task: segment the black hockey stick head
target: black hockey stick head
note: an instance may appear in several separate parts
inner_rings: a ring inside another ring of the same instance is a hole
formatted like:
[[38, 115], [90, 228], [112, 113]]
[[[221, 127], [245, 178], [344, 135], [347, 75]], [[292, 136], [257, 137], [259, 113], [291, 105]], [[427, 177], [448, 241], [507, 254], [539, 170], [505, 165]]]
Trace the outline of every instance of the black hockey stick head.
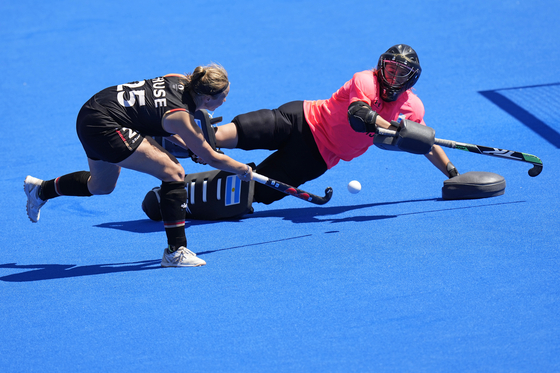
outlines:
[[538, 176], [542, 171], [543, 169], [543, 165], [534, 165], [528, 172], [529, 176], [534, 177]]
[[[291, 186], [284, 184], [288, 188], [282, 188], [285, 190], [281, 190], [285, 193], [306, 201], [310, 202], [317, 205], [322, 205], [328, 203], [332, 197], [333, 190], [330, 186], [325, 189], [325, 197], [318, 196], [313, 194]], [[276, 181], [273, 181], [272, 184], [265, 184], [270, 186], [276, 184], [276, 185], [280, 184]], [[274, 188], [280, 190], [280, 189], [281, 188]]]
[[332, 199], [333, 191], [332, 187], [327, 187], [325, 190], [325, 196], [321, 199], [320, 203], [316, 203], [319, 204], [325, 204], [330, 201], [331, 197]]

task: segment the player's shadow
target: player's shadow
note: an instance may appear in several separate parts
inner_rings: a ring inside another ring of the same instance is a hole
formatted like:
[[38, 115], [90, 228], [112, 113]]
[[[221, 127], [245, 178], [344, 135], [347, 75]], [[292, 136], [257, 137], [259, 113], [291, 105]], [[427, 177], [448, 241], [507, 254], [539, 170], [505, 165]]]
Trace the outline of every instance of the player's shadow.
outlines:
[[56, 264], [18, 265], [16, 263], [0, 264], [0, 269], [11, 269], [26, 270], [28, 271], [8, 275], [0, 277], [0, 281], [11, 282], [29, 282], [45, 280], [68, 278], [77, 277], [98, 275], [122, 272], [127, 272], [151, 270], [161, 268], [161, 260], [147, 260], [138, 262], [89, 265], [83, 266]]
[[[325, 222], [337, 223], [344, 222], [360, 222], [394, 218], [401, 216], [431, 213], [521, 203], [526, 201], [499, 202], [457, 207], [428, 210], [389, 215], [358, 216], [339, 218], [332, 217], [324, 219], [317, 218], [323, 216], [335, 215], [357, 209], [410, 202], [429, 201], [436, 201], [441, 199], [431, 199], [391, 202], [375, 203], [351, 206], [313, 207], [294, 209], [270, 210], [256, 213], [248, 216], [254, 218], [278, 217], [298, 223]], [[161, 259], [122, 263], [104, 264], [83, 266], [56, 264], [21, 265], [14, 263], [0, 265], [0, 269], [18, 269], [27, 271], [0, 277], [0, 281], [11, 282], [27, 282], [56, 279], [107, 274], [113, 273], [152, 270], [160, 268]], [[109, 223], [97, 225], [99, 227], [124, 230], [141, 233], [163, 231], [162, 223], [145, 219], [136, 221]], [[312, 235], [310, 233], [305, 235], [285, 238], [278, 240], [260, 242], [208, 251], [198, 253], [198, 255], [210, 254], [219, 251], [230, 250], [250, 246], [263, 245], [276, 242], [304, 238]], [[216, 221], [193, 221], [194, 224], [212, 224]]]
[[[0, 269], [6, 269], [25, 270], [22, 272], [8, 275], [0, 277], [0, 281], [9, 282], [33, 282], [37, 281], [58, 279], [108, 274], [115, 273], [143, 271], [161, 269], [161, 259], [156, 260], [148, 260], [125, 263], [118, 263], [77, 266], [73, 264], [66, 265], [62, 264], [48, 264], [20, 265], [13, 263], [1, 264]], [[254, 243], [206, 251], [197, 253], [198, 257], [216, 252], [263, 245], [285, 241], [300, 239], [312, 236], [312, 233], [303, 235], [267, 241], [263, 241]]]

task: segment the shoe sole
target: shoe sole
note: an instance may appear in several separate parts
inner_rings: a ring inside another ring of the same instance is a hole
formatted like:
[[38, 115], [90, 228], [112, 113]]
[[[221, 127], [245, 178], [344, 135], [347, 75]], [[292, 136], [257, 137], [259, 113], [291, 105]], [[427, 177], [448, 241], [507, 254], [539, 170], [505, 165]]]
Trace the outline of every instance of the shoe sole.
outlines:
[[206, 265], [206, 263], [202, 264], [190, 265], [167, 265], [161, 264], [161, 267], [166, 268], [171, 268], [188, 267], [198, 267]]

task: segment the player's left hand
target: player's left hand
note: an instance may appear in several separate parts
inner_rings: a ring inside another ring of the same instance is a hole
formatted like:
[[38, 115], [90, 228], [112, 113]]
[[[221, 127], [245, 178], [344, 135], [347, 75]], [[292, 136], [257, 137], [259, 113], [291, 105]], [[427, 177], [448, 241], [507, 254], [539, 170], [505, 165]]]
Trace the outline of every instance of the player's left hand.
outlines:
[[242, 180], [247, 182], [252, 180], [252, 169], [251, 167], [247, 165], [247, 171], [241, 174], [237, 174], [238, 178]]

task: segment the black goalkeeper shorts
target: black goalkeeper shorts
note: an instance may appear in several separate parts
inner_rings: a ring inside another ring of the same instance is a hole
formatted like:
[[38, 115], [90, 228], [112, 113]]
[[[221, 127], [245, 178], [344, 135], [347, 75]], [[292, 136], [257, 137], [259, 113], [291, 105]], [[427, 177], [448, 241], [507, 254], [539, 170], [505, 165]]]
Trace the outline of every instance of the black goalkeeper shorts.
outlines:
[[[239, 115], [232, 120], [236, 126], [238, 134], [238, 148], [246, 150], [262, 149], [277, 150], [255, 167], [257, 172], [270, 178], [298, 187], [308, 181], [315, 179], [327, 171], [327, 166], [318, 149], [303, 112], [303, 101], [293, 101], [272, 110], [265, 109]], [[285, 194], [263, 185], [256, 183], [255, 188], [254, 201], [269, 204], [286, 196]]]

